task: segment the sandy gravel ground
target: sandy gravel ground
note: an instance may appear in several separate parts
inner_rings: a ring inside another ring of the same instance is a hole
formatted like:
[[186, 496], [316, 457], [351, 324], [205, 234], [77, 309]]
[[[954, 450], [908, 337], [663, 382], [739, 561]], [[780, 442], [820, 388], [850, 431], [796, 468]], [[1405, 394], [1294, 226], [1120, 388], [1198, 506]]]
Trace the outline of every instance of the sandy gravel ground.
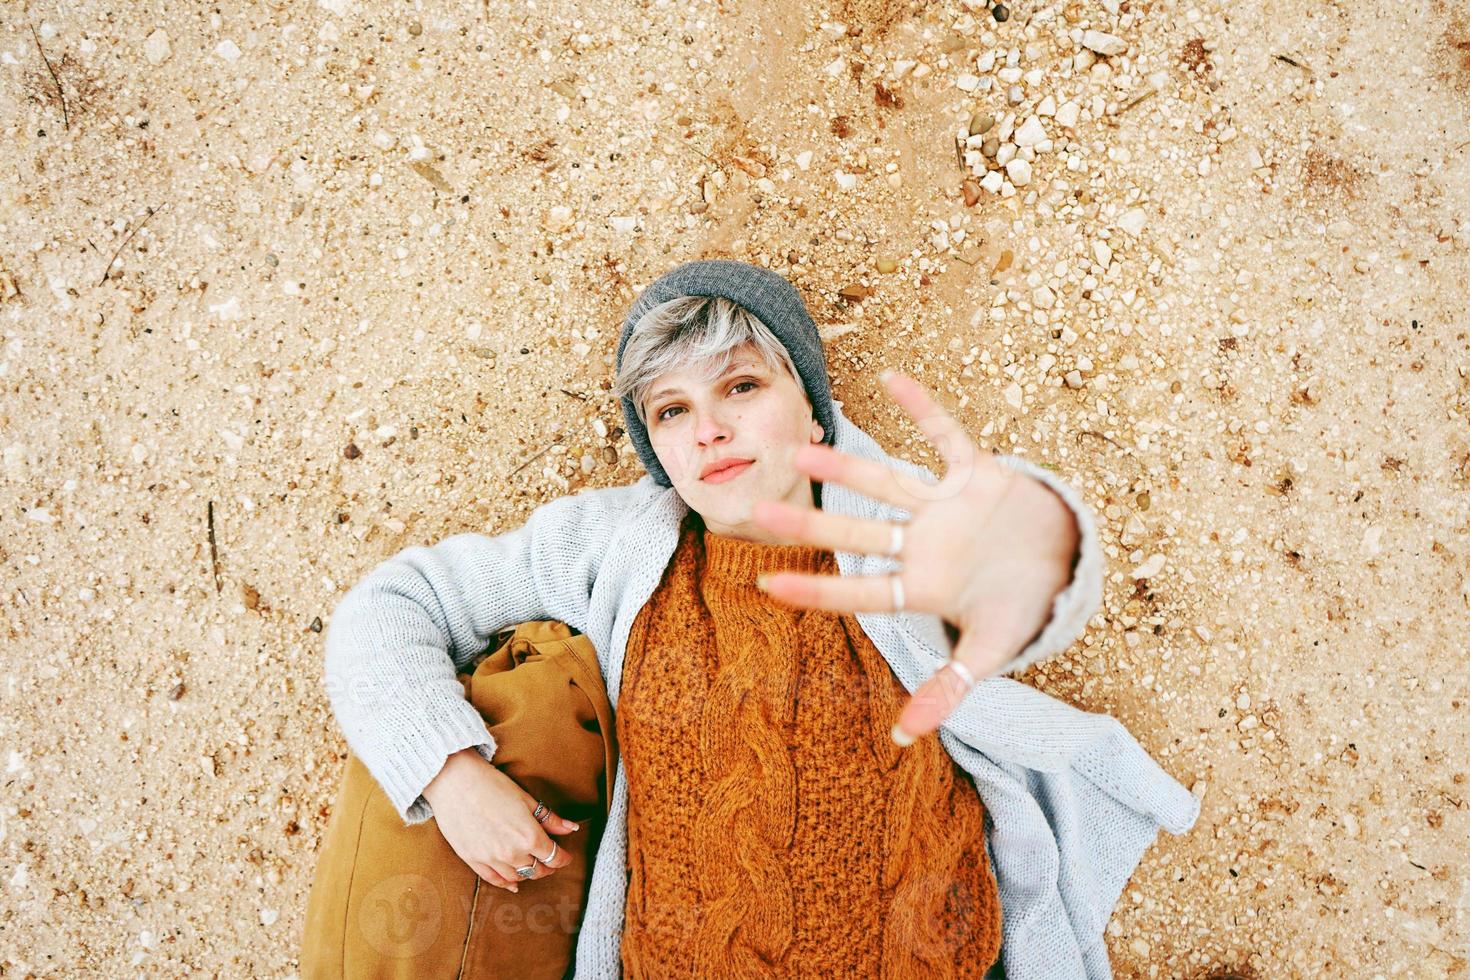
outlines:
[[12, 0], [0, 7], [0, 364], [5, 632], [0, 739], [0, 976], [292, 976], [309, 881], [345, 752], [320, 686], [323, 626], [343, 592], [385, 556], [465, 530], [507, 530], [549, 497], [642, 475], [607, 389], [620, 319], [640, 287], [681, 260], [719, 255], [764, 263], [795, 281], [827, 338], [837, 398], [889, 447], [932, 466], [937, 460], [875, 381], [882, 366], [908, 369], [940, 394], [983, 444], [1045, 461], [1081, 485], [1104, 521], [1111, 573], [1104, 607], [1077, 646], [1024, 678], [1079, 707], [1115, 714], [1204, 807], [1190, 835], [1159, 838], [1123, 894], [1108, 931], [1117, 976], [1194, 978], [1228, 965], [1256, 977], [1464, 977], [1470, 955], [1467, 631], [1470, 623], [1470, 12], [1452, 0], [1283, 0], [1279, 3], [1018, 1], [1006, 20], [965, 2], [390, 4], [349, 0], [119, 4]]

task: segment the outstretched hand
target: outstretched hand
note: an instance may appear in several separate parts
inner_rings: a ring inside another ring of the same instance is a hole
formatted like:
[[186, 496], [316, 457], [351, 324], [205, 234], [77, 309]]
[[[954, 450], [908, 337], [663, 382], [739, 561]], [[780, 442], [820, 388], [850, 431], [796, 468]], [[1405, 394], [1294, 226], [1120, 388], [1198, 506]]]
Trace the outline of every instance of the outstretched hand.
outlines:
[[[895, 610], [890, 577], [900, 575], [904, 611], [930, 612], [942, 618], [955, 645], [953, 656], [977, 681], [1002, 669], [1046, 624], [1054, 596], [1068, 584], [1079, 540], [1076, 524], [1067, 505], [1044, 484], [1003, 465], [995, 454], [977, 447], [962, 427], [919, 382], [907, 375], [891, 371], [883, 376], [888, 392], [918, 426], [946, 463], [944, 477], [929, 484], [892, 467], [818, 444], [800, 447], [794, 464], [818, 483], [834, 482], [908, 512], [898, 573], [852, 577], [785, 572], [762, 576], [760, 584], [771, 596], [795, 606], [849, 612]], [[858, 518], [766, 499], [756, 503], [752, 517], [757, 524], [796, 543], [856, 553], [890, 555], [893, 522]], [[896, 720], [893, 739], [903, 745], [937, 729], [971, 689], [955, 669], [940, 669], [914, 692]]]

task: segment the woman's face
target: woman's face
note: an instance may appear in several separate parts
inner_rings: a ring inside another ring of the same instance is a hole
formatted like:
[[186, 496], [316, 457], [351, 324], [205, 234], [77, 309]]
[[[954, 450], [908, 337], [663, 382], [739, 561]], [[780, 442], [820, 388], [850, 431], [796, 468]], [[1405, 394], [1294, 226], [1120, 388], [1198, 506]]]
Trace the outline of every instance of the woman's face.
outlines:
[[[711, 533], [777, 544], [782, 541], [751, 520], [755, 500], [780, 500], [799, 507], [814, 507], [811, 478], [794, 467], [793, 456], [798, 447], [823, 440], [823, 428], [816, 422], [803, 385], [783, 367], [774, 371], [767, 366], [753, 345], [748, 342], [735, 350], [728, 372], [711, 383], [700, 382], [687, 368], [662, 374], [649, 387], [645, 402], [649, 438], [655, 453], [677, 492], [689, 507], [700, 514]], [[724, 473], [701, 477], [707, 465], [730, 457], [752, 462]]]

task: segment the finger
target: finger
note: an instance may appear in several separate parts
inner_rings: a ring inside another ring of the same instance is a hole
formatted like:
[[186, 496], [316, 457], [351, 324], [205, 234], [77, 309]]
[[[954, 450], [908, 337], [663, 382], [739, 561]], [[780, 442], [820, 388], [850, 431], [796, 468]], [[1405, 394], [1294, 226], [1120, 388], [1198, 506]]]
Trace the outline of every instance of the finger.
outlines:
[[939, 484], [928, 482], [919, 475], [913, 475], [897, 467], [872, 460], [866, 460], [821, 443], [802, 445], [793, 455], [793, 463], [802, 471], [822, 483], [835, 482], [874, 499], [890, 504], [915, 515], [925, 503], [939, 498], [943, 495], [935, 489]]
[[[562, 835], [579, 831], [579, 825], [575, 822], [567, 819], [548, 809], [542, 820], [540, 826], [543, 831], [541, 841], [535, 846], [534, 851], [539, 861], [553, 869], [564, 867], [570, 860], [564, 847], [558, 845], [553, 859], [547, 863], [543, 858], [552, 854], [553, 843], [550, 834]], [[534, 817], [534, 803], [532, 807]]]
[[564, 866], [565, 849], [558, 843], [548, 839], [544, 845], [534, 848], [529, 856], [534, 857], [538, 871], [545, 867], [548, 873], [552, 870]]
[[549, 834], [564, 834], [576, 832], [579, 828], [578, 824], [553, 812], [544, 818], [541, 824], [543, 831]]
[[832, 550], [881, 555], [891, 555], [894, 536], [892, 522], [860, 518], [813, 508], [801, 508], [776, 500], [759, 500], [753, 507], [752, 516], [757, 524], [788, 539], [792, 543], [814, 545]]
[[946, 470], [944, 481], [950, 483], [952, 475], [967, 480], [971, 474], [990, 472], [991, 467], [1000, 466], [994, 455], [977, 447], [963, 427], [917, 380], [901, 372], [887, 372], [884, 382], [891, 395], [914, 421], [945, 462]]
[[523, 867], [534, 863], [538, 873], [536, 877], [541, 877], [565, 866], [571, 862], [566, 847], [549, 839], [543, 844], [534, 844], [517, 859], [515, 867]]
[[903, 746], [938, 729], [940, 725], [971, 690], [954, 671], [942, 668], [920, 686], [902, 709], [894, 726], [893, 740]]
[[556, 861], [551, 861], [551, 867], [556, 868], [563, 868], [572, 863], [572, 851], [569, 849], [579, 845], [579, 840], [570, 840], [557, 848], [556, 857]]
[[[789, 572], [765, 573], [758, 577], [757, 585], [773, 597], [794, 606], [843, 612], [895, 612], [894, 594], [889, 574], [857, 576], [826, 575]], [[904, 612], [942, 612], [930, 607], [926, 597], [914, 594], [905, 581]]]
[[[528, 853], [517, 857], [510, 862], [504, 862], [504, 868], [499, 863], [495, 866], [502, 875], [507, 877], [519, 886], [543, 876], [543, 870], [540, 864], [532, 860], [531, 855]], [[529, 877], [521, 877], [516, 869], [522, 867], [534, 867], [534, 873]]]
[[[894, 740], [902, 744], [907, 744], [938, 729], [943, 722], [973, 690], [962, 674], [945, 664], [916, 689], [912, 698], [904, 705], [895, 724]], [[965, 666], [975, 679], [975, 686], [996, 672], [1004, 659], [1004, 653], [986, 645], [982, 639], [964, 635], [955, 651], [955, 659]]]
[[[512, 892], [517, 891], [520, 880], [509, 867], [494, 863], [479, 863], [470, 865], [482, 879], [493, 886], [500, 887]], [[510, 872], [509, 876], [505, 872]]]

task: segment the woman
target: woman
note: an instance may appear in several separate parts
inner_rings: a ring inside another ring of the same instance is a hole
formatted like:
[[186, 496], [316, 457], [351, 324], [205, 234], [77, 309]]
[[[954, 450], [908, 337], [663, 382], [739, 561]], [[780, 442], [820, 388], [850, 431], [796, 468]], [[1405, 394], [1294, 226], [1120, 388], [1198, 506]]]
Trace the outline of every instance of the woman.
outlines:
[[592, 639], [616, 716], [620, 756], [576, 951], [577, 976], [985, 975], [1005, 941], [1005, 972], [1015, 977], [1110, 976], [1102, 931], [1123, 884], [1161, 825], [1178, 834], [1193, 824], [1199, 805], [1110, 717], [1081, 712], [996, 674], [1016, 672], [1068, 646], [1100, 603], [1102, 563], [1091, 514], [1073, 488], [1026, 460], [982, 453], [916, 381], [896, 374], [887, 388], [945, 459], [945, 478], [886, 454], [832, 402], [820, 341], [798, 293], [779, 275], [741, 262], [687, 262], [648, 286], [627, 318], [619, 344], [617, 385], [629, 434], [649, 474], [637, 483], [560, 498], [538, 508], [523, 527], [494, 537], [468, 533], [394, 555], [343, 598], [327, 636], [327, 682], [334, 712], [349, 742], [410, 826], [434, 815], [445, 840], [486, 881], [509, 889], [562, 867], [552, 836], [576, 832], [499, 773], [483, 719], [465, 700], [454, 673], [506, 625], [541, 617], [563, 621]]

